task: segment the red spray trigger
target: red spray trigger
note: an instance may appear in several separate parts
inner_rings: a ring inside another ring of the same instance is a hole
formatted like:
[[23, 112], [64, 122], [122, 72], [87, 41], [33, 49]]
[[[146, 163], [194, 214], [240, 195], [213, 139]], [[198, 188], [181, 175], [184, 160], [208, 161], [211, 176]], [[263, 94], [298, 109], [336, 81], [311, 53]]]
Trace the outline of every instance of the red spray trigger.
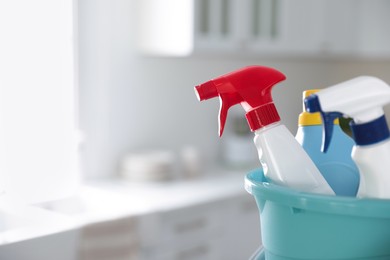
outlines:
[[279, 116], [273, 103], [271, 92], [272, 87], [277, 83], [285, 79], [285, 76], [280, 72], [272, 68], [261, 66], [249, 66], [227, 74], [206, 82], [195, 87], [195, 91], [200, 101], [220, 96], [219, 127], [219, 137], [223, 132], [229, 108], [237, 104], [241, 104], [245, 111], [248, 123], [252, 131], [254, 131], [260, 128], [280, 120]]

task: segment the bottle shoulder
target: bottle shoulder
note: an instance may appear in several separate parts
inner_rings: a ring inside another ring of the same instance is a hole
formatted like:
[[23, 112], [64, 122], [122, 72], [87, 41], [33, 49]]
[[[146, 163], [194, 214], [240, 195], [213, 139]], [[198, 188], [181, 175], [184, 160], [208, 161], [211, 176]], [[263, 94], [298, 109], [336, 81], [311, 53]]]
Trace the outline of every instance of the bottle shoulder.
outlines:
[[260, 135], [271, 131], [271, 132], [276, 129], [281, 129], [286, 128], [283, 124], [279, 123], [281, 122], [279, 121], [263, 127], [254, 131], [255, 136], [256, 135]]

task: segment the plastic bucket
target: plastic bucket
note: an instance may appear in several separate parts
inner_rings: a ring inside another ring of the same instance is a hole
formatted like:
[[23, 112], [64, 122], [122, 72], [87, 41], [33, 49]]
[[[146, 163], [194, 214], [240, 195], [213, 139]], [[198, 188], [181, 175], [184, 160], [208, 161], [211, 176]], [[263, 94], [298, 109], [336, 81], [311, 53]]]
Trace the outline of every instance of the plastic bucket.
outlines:
[[248, 192], [254, 196], [260, 213], [261, 225], [261, 233], [266, 260], [297, 260], [304, 259], [311, 260], [338, 259], [366, 259], [375, 260], [390, 259], [390, 200], [370, 199], [364, 199], [336, 196], [326, 196], [299, 192], [288, 188], [275, 185], [267, 182], [261, 170], [256, 170], [246, 174], [245, 187]]

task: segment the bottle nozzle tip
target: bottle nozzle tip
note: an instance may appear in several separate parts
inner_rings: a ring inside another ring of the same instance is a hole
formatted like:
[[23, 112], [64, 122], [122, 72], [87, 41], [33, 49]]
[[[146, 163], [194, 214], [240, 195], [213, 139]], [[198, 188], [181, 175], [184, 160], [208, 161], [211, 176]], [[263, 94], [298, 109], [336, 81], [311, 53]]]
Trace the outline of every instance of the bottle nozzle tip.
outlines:
[[199, 86], [195, 86], [194, 91], [196, 96], [198, 100], [198, 101], [202, 101], [202, 100], [201, 96], [199, 92], [200, 92], [199, 87], [201, 86], [197, 85]]
[[218, 93], [215, 85], [212, 81], [208, 81], [195, 87], [195, 93], [199, 101], [200, 101], [216, 97], [218, 96]]

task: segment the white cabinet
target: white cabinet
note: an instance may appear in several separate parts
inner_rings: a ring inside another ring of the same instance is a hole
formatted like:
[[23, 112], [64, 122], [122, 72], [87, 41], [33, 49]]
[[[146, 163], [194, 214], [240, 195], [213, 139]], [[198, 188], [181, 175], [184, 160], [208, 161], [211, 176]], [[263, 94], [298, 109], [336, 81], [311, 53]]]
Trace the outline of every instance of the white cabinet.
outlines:
[[[248, 259], [261, 244], [260, 225], [260, 220], [257, 206], [254, 198], [244, 190], [243, 173], [229, 173], [223, 172], [212, 178], [201, 179], [180, 184], [173, 184], [158, 191], [159, 197], [155, 199], [161, 207], [147, 214], [138, 215], [138, 230], [140, 259], [147, 260], [193, 260], [197, 259], [224, 260]], [[175, 197], [181, 194], [180, 198]]]
[[[305, 0], [292, 1], [278, 0], [203, 0], [199, 1], [195, 1], [194, 32], [194, 52], [221, 52], [225, 51], [236, 52], [258, 53], [262, 54], [267, 53], [283, 53], [300, 50], [309, 51], [315, 46], [310, 42], [317, 40], [311, 24], [304, 22], [308, 15], [302, 11], [304, 5], [314, 6], [311, 1]], [[310, 37], [305, 37], [305, 41], [300, 41], [301, 33]], [[313, 15], [314, 19], [318, 16]]]
[[321, 53], [325, 54], [358, 57], [378, 58], [379, 57], [390, 57], [390, 35], [387, 28], [390, 21], [390, 17], [388, 14], [390, 10], [390, 2], [385, 0], [345, 0], [343, 1], [326, 1], [324, 4], [323, 28], [321, 48]]
[[229, 207], [226, 207], [226, 211], [224, 217], [224, 225], [223, 246], [224, 244], [223, 253], [223, 259], [248, 259], [256, 250], [256, 249], [262, 245], [260, 227], [260, 219], [259, 212], [253, 197], [249, 197], [244, 195], [229, 199]]
[[[373, 56], [390, 55], [390, 36], [387, 32], [387, 25], [390, 21], [388, 13], [390, 9], [390, 2], [385, 0], [351, 0], [335, 1], [319, 0], [315, 1], [307, 0], [170, 0], [163, 1], [154, 0], [143, 0], [143, 7], [138, 10], [138, 17], [142, 17], [137, 24], [139, 31], [137, 35], [139, 49], [144, 53], [156, 55], [177, 55], [182, 56], [192, 54], [237, 54], [267, 56], [284, 55], [295, 56], [320, 55]], [[158, 3], [164, 2], [164, 8], [159, 7]]]
[[146, 0], [137, 6], [137, 31], [138, 47], [140, 51], [149, 54], [172, 55], [187, 55], [193, 53], [237, 53], [242, 52], [264, 54], [279, 54], [312, 53], [318, 51], [320, 45], [322, 30], [322, 23], [324, 0], [320, 1], [300, 0], [293, 1], [283, 0], [181, 0], [179, 5], [177, 0], [170, 0], [164, 1], [164, 7], [160, 6], [162, 1], [156, 0]]
[[221, 239], [222, 223], [220, 222], [221, 216], [221, 206], [217, 203], [209, 203], [201, 205], [193, 205], [160, 213], [159, 236], [160, 243], [151, 249], [152, 253], [148, 255], [145, 259], [156, 260], [169, 260], [222, 259], [220, 250], [222, 243]]
[[136, 232], [137, 222], [137, 218], [131, 217], [125, 217], [107, 221], [100, 221], [92, 223], [89, 223], [82, 227], [80, 233], [81, 233], [80, 238], [78, 252], [78, 260], [123, 260], [121, 259], [134, 260], [139, 259], [139, 240]]
[[[154, 239], [153, 243], [148, 237], [142, 244], [142, 259], [149, 260], [194, 260], [198, 259], [211, 260], [225, 259], [223, 260], [247, 259], [261, 245], [258, 209], [253, 198], [247, 194], [236, 195], [210, 202], [187, 206], [155, 214], [153, 218], [141, 220], [143, 222], [140, 226], [140, 238], [146, 234], [145, 229], [149, 230], [147, 236], [150, 237], [153, 232]], [[151, 224], [154, 228], [152, 229], [148, 228]]]
[[221, 206], [215, 202], [202, 205], [195, 205], [164, 212], [161, 213], [163, 240], [165, 245], [175, 244], [181, 241], [189, 240], [194, 241], [204, 240], [206, 237], [218, 236], [222, 229], [220, 221], [221, 217]]
[[390, 10], [390, 1], [384, 0], [376, 0], [368, 1], [360, 0], [357, 9], [358, 16], [355, 20], [359, 29], [357, 32], [356, 46], [356, 52], [365, 57], [384, 58], [390, 58], [390, 36], [388, 26], [390, 23], [390, 18], [389, 14]]
[[254, 1], [248, 0], [251, 4], [248, 13], [252, 13], [251, 23], [250, 27], [251, 31], [248, 38], [251, 52], [262, 54], [293, 55], [305, 55], [318, 53], [322, 47], [323, 19], [324, 2], [320, 1], [300, 0], [296, 1], [280, 0], [276, 1], [268, 0], [258, 0]]

